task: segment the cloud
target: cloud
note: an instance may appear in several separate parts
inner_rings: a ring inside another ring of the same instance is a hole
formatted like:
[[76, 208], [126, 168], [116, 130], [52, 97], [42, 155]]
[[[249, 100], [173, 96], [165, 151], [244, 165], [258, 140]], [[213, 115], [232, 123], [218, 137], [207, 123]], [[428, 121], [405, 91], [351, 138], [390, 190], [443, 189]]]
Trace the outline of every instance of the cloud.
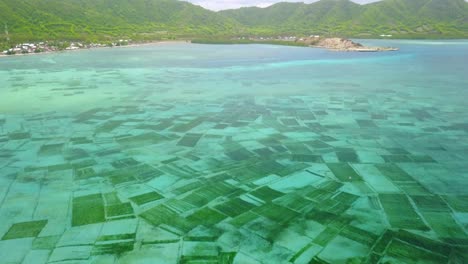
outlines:
[[[317, 0], [184, 0], [203, 7], [209, 9], [217, 11], [217, 10], [230, 9], [238, 8], [242, 7], [251, 6], [266, 7], [279, 2], [304, 2], [309, 3], [319, 1]], [[353, 0], [354, 2], [362, 4], [379, 1], [380, 0]]]

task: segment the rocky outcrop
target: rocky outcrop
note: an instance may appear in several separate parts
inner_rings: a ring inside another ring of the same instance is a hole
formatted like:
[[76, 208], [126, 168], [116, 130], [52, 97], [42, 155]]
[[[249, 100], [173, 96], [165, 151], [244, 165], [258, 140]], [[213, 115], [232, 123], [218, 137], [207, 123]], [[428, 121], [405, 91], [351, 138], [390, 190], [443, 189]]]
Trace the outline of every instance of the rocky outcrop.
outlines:
[[341, 38], [324, 38], [310, 37], [312, 38], [307, 38], [299, 40], [298, 41], [313, 47], [318, 47], [336, 51], [348, 51], [367, 52], [390, 51], [394, 51], [398, 50], [397, 48], [385, 47], [366, 47], [359, 43], [353, 42], [352, 40]]
[[360, 44], [354, 42], [348, 39], [338, 38], [325, 38], [320, 40], [319, 41], [316, 46], [323, 47], [330, 49], [341, 50], [347, 50], [360, 48], [364, 47]]

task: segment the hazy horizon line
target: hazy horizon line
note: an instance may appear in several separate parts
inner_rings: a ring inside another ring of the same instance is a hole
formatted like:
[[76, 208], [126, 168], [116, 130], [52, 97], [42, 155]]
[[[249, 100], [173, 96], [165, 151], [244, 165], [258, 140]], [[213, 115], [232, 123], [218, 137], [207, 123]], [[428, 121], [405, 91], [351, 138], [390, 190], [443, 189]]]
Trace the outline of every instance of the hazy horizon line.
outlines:
[[[279, 0], [281, 1], [273, 0], [220, 0], [216, 1], [210, 0], [180, 0], [185, 1], [212, 11], [220, 11], [225, 10], [238, 9], [248, 7], [252, 7], [265, 8], [273, 5], [279, 3], [299, 3], [310, 4], [321, 0]], [[382, 1], [383, 0], [348, 0], [361, 5]]]
[[[216, 12], [226, 10], [230, 10], [251, 7], [265, 8], [279, 3], [300, 3], [309, 4], [317, 2], [322, 0], [259, 0], [206, 0], [179, 0], [182, 1], [189, 2], [195, 5], [200, 6], [208, 10], [214, 11]], [[382, 1], [385, 0], [348, 0], [360, 5], [364, 5]], [[468, 0], [463, 1], [468, 2]]]

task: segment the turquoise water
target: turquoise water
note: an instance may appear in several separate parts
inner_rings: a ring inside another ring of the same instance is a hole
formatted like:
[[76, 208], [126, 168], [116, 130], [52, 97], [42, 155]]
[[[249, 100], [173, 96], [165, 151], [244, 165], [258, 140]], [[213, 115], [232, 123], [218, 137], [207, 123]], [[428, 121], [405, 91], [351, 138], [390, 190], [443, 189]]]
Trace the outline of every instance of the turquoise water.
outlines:
[[400, 47], [400, 51], [380, 53], [342, 53], [320, 49], [262, 45], [199, 45], [184, 43], [165, 43], [143, 46], [0, 58], [0, 259], [5, 263], [404, 263], [463, 263], [468, 261], [468, 96], [468, 41], [389, 41], [365, 40], [365, 44]]

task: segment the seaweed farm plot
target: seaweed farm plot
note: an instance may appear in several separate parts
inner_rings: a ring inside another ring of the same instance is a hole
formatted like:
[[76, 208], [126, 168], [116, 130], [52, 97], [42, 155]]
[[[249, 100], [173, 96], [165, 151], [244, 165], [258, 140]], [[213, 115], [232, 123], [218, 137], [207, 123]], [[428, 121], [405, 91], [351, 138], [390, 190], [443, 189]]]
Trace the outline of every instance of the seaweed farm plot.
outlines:
[[210, 46], [182, 44], [165, 44], [0, 58], [0, 263], [13, 264], [147, 264], [252, 264], [367, 263], [371, 264], [424, 263], [468, 263], [468, 123], [466, 62], [468, 58], [468, 44], [449, 41], [451, 47], [395, 42], [386, 46], [403, 45], [397, 53], [339, 53], [316, 49], [259, 45]]
[[[467, 130], [444, 121], [449, 113], [433, 108], [403, 109], [400, 101], [376, 97], [369, 101], [359, 97], [336, 94], [332, 96], [291, 96], [279, 98], [268, 96], [226, 98], [223, 102], [207, 101], [167, 104], [149, 104], [125, 99], [125, 104], [88, 110], [77, 113], [24, 114], [20, 116], [7, 115], [3, 117], [1, 140], [0, 255], [4, 263], [120, 263], [442, 263], [464, 263], [468, 258], [467, 212], [468, 182], [462, 172], [468, 163], [466, 152], [460, 145], [467, 144]], [[331, 106], [341, 101], [360, 111], [344, 111]], [[407, 122], [400, 122], [403, 113]]]

